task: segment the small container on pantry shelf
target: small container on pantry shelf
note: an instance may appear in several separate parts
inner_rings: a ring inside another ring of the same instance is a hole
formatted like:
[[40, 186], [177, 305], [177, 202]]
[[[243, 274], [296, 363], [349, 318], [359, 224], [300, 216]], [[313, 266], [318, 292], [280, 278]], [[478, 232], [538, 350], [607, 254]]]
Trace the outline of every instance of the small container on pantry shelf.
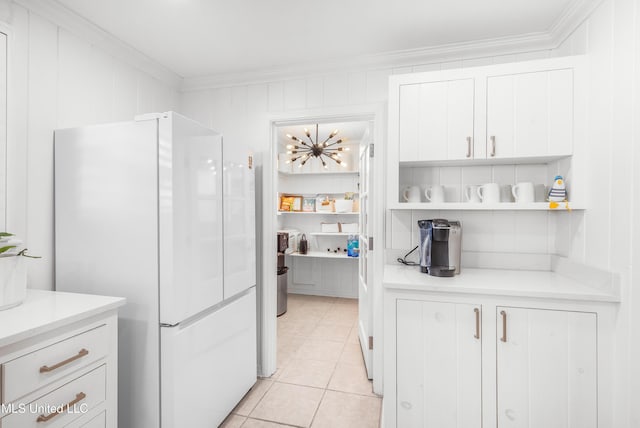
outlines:
[[348, 236], [347, 247], [347, 255], [350, 257], [359, 257], [359, 242], [358, 235], [350, 235]]

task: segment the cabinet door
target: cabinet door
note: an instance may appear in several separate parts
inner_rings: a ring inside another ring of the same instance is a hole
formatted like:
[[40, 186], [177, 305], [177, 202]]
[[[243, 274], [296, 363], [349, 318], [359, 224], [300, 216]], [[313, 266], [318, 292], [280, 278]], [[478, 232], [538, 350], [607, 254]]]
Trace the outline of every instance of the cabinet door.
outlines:
[[497, 322], [497, 405], [498, 427], [586, 428], [597, 427], [597, 347], [596, 314], [579, 312], [502, 307], [498, 307]]
[[397, 300], [397, 427], [405, 427], [472, 428], [481, 426], [481, 367], [480, 306], [448, 303]]
[[473, 79], [462, 79], [458, 80], [430, 82], [420, 84], [404, 85], [400, 87], [399, 138], [399, 161], [424, 161], [462, 159], [473, 157], [472, 143], [474, 112], [474, 84]]
[[569, 69], [554, 70], [489, 77], [487, 81], [487, 156], [497, 158], [526, 157], [556, 155], [570, 155], [572, 151], [573, 127], [573, 71]]

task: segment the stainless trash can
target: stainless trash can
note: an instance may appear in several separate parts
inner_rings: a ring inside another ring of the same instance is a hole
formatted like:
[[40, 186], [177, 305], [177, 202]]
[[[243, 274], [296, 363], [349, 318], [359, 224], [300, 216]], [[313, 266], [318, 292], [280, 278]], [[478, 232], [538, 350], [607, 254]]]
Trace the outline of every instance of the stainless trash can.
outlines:
[[288, 267], [282, 267], [278, 269], [277, 275], [277, 316], [284, 314], [287, 310], [287, 277]]

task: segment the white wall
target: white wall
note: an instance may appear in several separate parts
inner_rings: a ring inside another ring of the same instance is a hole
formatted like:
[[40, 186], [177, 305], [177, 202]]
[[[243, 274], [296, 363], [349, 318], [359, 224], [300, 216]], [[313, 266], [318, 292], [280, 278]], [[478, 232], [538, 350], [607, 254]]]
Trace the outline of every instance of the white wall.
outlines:
[[[181, 112], [223, 133], [226, 142], [242, 141], [249, 144], [254, 150], [268, 156], [270, 131], [264, 128], [266, 115], [292, 112], [303, 114], [305, 109], [312, 109], [316, 112], [320, 109], [360, 105], [368, 103], [386, 103], [388, 99], [388, 77], [392, 74], [406, 73], [475, 66], [543, 58], [551, 56], [552, 51], [537, 51], [517, 54], [477, 58], [448, 58], [438, 62], [398, 68], [375, 69], [306, 76], [296, 79], [189, 92], [183, 93]], [[512, 226], [522, 232], [517, 235], [507, 235], [513, 232], [499, 227], [504, 223], [504, 215], [490, 213], [485, 216], [468, 215], [465, 219], [466, 229], [483, 233], [481, 228], [489, 223], [489, 230], [505, 236], [500, 242], [510, 242], [500, 247], [521, 249], [523, 253], [539, 252], [548, 253], [548, 214], [543, 212], [520, 216]], [[393, 242], [387, 238], [386, 247], [401, 249], [412, 249], [412, 212], [403, 212], [393, 217], [393, 221], [387, 223], [387, 231], [395, 230]], [[471, 232], [468, 240], [477, 251], [497, 251], [493, 240], [473, 239]], [[540, 226], [542, 230], [532, 229], [532, 224]], [[516, 246], [517, 239], [525, 244], [521, 246]], [[544, 243], [540, 243], [540, 236], [545, 237]], [[461, 213], [451, 214], [460, 217]]]
[[587, 140], [583, 142], [589, 149], [588, 210], [557, 218], [557, 223], [553, 226], [556, 234], [556, 252], [584, 264], [612, 271], [620, 275], [622, 298], [617, 320], [616, 355], [615, 427], [640, 427], [640, 407], [636, 404], [640, 393], [640, 295], [638, 279], [640, 275], [640, 228], [637, 223], [640, 215], [640, 143], [640, 6], [636, 0], [605, 0], [558, 50], [559, 54], [588, 54], [591, 71], [588, 107], [589, 113]]
[[126, 64], [103, 52], [77, 36], [15, 3], [0, 2], [0, 25], [9, 31], [9, 101], [7, 229], [25, 239], [31, 254], [41, 255], [43, 259], [30, 261], [28, 283], [30, 288], [52, 289], [53, 285], [54, 254], [53, 179], [53, 129], [78, 126], [101, 122], [131, 120], [135, 114], [175, 109], [178, 98], [177, 90]]

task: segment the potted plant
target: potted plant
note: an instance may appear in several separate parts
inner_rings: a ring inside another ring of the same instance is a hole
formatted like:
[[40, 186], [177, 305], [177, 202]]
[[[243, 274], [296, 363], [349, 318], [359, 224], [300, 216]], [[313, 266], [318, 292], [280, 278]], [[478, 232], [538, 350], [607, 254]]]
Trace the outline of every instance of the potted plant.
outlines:
[[28, 255], [26, 248], [22, 248], [22, 241], [16, 238], [13, 234], [6, 232], [0, 232], [0, 310], [4, 310], [18, 305], [23, 302], [26, 296], [26, 286], [27, 272], [25, 262], [25, 258], [38, 258], [40, 257]]

